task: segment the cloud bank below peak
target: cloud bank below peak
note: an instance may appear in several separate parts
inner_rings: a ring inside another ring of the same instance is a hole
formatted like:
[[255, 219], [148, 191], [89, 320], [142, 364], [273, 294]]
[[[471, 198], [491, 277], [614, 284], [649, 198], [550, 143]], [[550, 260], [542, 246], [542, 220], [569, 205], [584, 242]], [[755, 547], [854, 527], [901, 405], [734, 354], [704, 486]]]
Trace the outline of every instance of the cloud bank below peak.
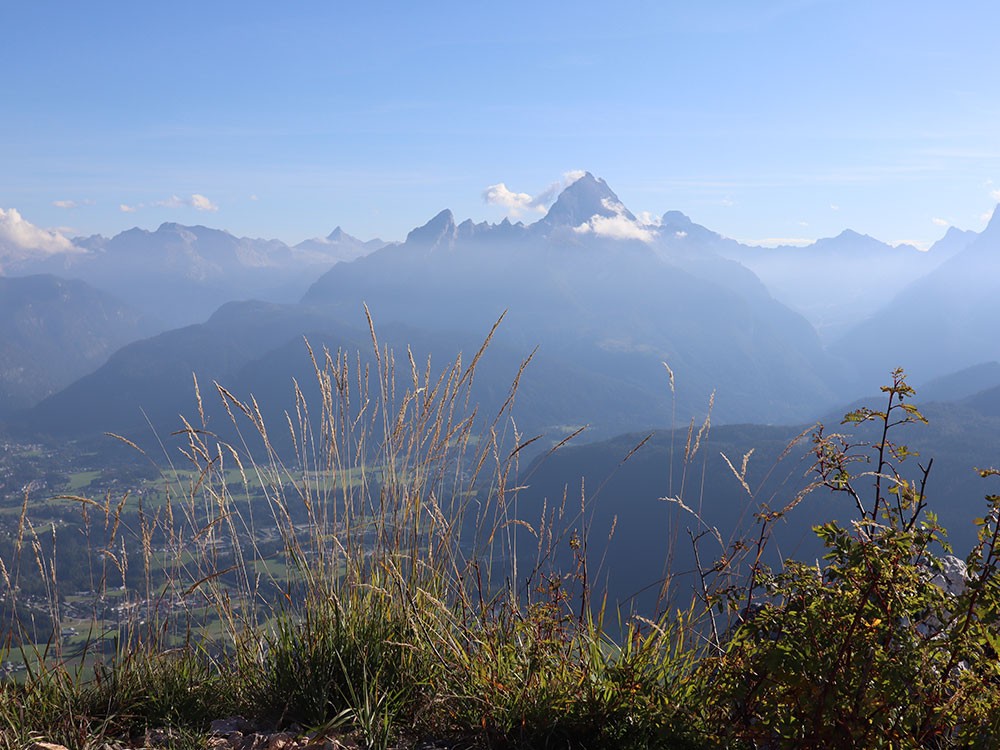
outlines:
[[612, 213], [612, 216], [595, 214], [587, 221], [574, 228], [575, 233], [586, 234], [592, 233], [599, 237], [622, 240], [638, 240], [648, 244], [653, 242], [656, 238], [658, 233], [655, 226], [642, 223], [638, 220], [631, 217], [622, 203], [605, 198], [602, 202], [603, 207]]
[[580, 234], [592, 233], [600, 237], [623, 240], [638, 240], [648, 244], [653, 242], [657, 235], [656, 231], [640, 224], [623, 216], [605, 217], [596, 215], [588, 222], [577, 227], [573, 230]]

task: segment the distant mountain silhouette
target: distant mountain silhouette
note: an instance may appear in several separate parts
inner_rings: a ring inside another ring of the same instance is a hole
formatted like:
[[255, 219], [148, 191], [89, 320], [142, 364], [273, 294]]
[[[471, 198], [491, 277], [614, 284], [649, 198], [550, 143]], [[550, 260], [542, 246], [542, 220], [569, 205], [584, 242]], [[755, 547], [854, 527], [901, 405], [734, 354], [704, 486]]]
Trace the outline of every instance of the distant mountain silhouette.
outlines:
[[336, 262], [348, 262], [390, 244], [380, 239], [374, 239], [367, 241], [360, 240], [344, 232], [338, 225], [327, 237], [309, 239], [297, 244], [292, 248], [294, 253], [299, 255], [302, 262], [310, 258], [312, 264], [318, 267]]
[[[961, 404], [977, 415], [988, 418], [1000, 418], [1000, 385], [996, 385], [978, 392], [961, 400]], [[984, 461], [980, 466], [984, 468], [989, 467], [995, 467], [997, 463], [994, 450], [994, 458], [989, 461]], [[998, 442], [995, 441], [989, 444], [994, 448]]]
[[292, 248], [278, 240], [239, 238], [227, 232], [206, 227], [165, 223], [153, 232], [134, 227], [109, 239], [98, 235], [73, 240], [80, 252], [47, 255], [23, 263], [8, 273], [39, 271], [82, 279], [95, 286], [110, 292], [161, 323], [161, 329], [203, 321], [220, 305], [236, 299], [263, 298], [278, 302], [295, 301], [317, 276], [337, 262], [353, 259], [384, 245], [379, 239], [364, 244], [338, 228], [325, 239], [308, 240]]
[[115, 353], [102, 367], [45, 400], [26, 413], [15, 416], [9, 421], [15, 429], [62, 438], [103, 433], [109, 431], [135, 435], [136, 431], [148, 432], [149, 426], [168, 433], [180, 427], [179, 414], [196, 414], [193, 376], [197, 377], [206, 396], [215, 402], [212, 381], [230, 382], [244, 366], [276, 347], [317, 327], [322, 318], [308, 309], [257, 302], [225, 304], [205, 323], [172, 330], [126, 346]]
[[730, 241], [714, 242], [719, 252], [742, 263], [755, 272], [775, 297], [807, 317], [825, 341], [832, 341], [877, 311], [908, 284], [931, 272], [974, 240], [978, 235], [953, 228], [926, 253], [906, 244], [893, 246], [847, 229], [836, 237], [821, 239], [806, 246], [753, 247]]
[[915, 382], [924, 381], [986, 361], [1000, 359], [1000, 338], [996, 322], [1000, 319], [1000, 295], [997, 288], [1000, 275], [1000, 210], [997, 210], [984, 231], [940, 266], [907, 286], [870, 317], [850, 330], [831, 347], [834, 352], [855, 362], [864, 382], [869, 387], [893, 367], [904, 366]]
[[973, 397], [982, 392], [1000, 386], [1000, 362], [992, 361], [978, 364], [934, 379], [928, 382], [917, 384], [918, 393], [923, 401], [957, 401]]
[[[64, 439], [91, 438], [109, 432], [125, 435], [141, 445], [152, 446], [180, 427], [182, 414], [194, 425], [199, 421], [193, 378], [198, 380], [209, 429], [225, 439], [237, 439], [212, 383], [217, 381], [240, 398], [254, 397], [272, 429], [272, 439], [278, 448], [290, 448], [285, 411], [294, 412], [293, 379], [316, 406], [319, 397], [313, 363], [305, 342], [322, 358], [323, 349], [348, 352], [353, 365], [375, 368], [369, 330], [337, 321], [319, 308], [243, 301], [224, 306], [205, 323], [170, 331], [124, 347], [99, 369], [27, 411], [8, 418], [8, 426], [18, 435]], [[532, 432], [549, 429], [552, 442], [562, 437], [571, 425], [581, 424], [596, 413], [587, 402], [595, 398], [615, 409], [604, 416], [610, 432], [626, 429], [649, 408], [649, 393], [631, 384], [590, 370], [576, 362], [552, 356], [533, 364], [518, 393], [518, 427]], [[379, 343], [392, 348], [400, 358], [409, 349], [423, 369], [429, 357], [437, 373], [449, 366], [463, 352], [466, 364], [481, 345], [486, 333], [464, 334], [413, 329], [401, 324], [388, 324], [378, 328]], [[485, 418], [496, 414], [507, 398], [525, 352], [496, 342], [481, 360], [475, 380], [474, 398]], [[410, 377], [408, 367], [400, 375], [400, 387], [405, 387]]]
[[0, 277], [0, 394], [0, 415], [30, 406], [99, 367], [117, 348], [149, 334], [150, 327], [137, 312], [118, 300], [79, 281], [67, 281], [47, 274], [15, 278]]

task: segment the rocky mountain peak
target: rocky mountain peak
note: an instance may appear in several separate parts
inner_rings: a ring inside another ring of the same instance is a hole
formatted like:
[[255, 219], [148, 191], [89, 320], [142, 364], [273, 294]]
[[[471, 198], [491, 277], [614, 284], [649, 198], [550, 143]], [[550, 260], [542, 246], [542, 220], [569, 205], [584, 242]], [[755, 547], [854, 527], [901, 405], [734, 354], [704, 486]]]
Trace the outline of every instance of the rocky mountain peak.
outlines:
[[990, 242], [1000, 244], [1000, 204], [997, 205], [986, 227], [983, 231], [980, 236], [990, 238]]
[[621, 202], [604, 180], [593, 176], [589, 171], [562, 191], [546, 215], [537, 223], [549, 227], [577, 227], [589, 221], [595, 216], [610, 217], [623, 216], [632, 221], [636, 218]]
[[406, 244], [435, 245], [443, 241], [448, 241], [454, 237], [456, 229], [454, 216], [450, 209], [445, 209], [424, 225], [410, 231], [406, 240]]

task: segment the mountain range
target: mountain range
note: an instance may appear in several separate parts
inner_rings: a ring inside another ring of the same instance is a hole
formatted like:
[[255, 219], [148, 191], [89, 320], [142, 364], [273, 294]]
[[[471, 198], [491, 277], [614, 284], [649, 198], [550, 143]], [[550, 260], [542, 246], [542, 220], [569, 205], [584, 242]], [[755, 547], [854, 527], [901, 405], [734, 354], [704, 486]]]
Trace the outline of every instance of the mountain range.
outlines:
[[[751, 270], [709, 251], [697, 255], [657, 241], [655, 234], [641, 227], [604, 182], [587, 173], [561, 194], [544, 218], [532, 225], [456, 223], [450, 211], [443, 211], [397, 245], [389, 245], [349, 262], [336, 263], [294, 304], [230, 303], [205, 322], [181, 328], [124, 348], [99, 369], [23, 415], [20, 424], [63, 434], [143, 429], [150, 414], [174, 415], [191, 409], [190, 372], [231, 384], [241, 371], [284, 345], [301, 347], [304, 332], [335, 348], [346, 342], [354, 347], [366, 303], [378, 329], [406, 329], [438, 352], [469, 351], [504, 313], [492, 358], [510, 383], [524, 357], [539, 349], [523, 381], [525, 392], [539, 394], [521, 419], [540, 433], [590, 423], [595, 435], [610, 435], [675, 411], [683, 418], [704, 412], [714, 389], [716, 417], [725, 421], [794, 421], [836, 401], [845, 368], [825, 354], [813, 329], [804, 318], [773, 299]], [[209, 284], [224, 259], [242, 258], [241, 268], [256, 268], [261, 254], [224, 233], [168, 225], [151, 234], [133, 230], [101, 246], [107, 258], [124, 253], [131, 237], [133, 252], [158, 238], [169, 242], [162, 259], [187, 258], [184, 249], [196, 246]], [[672, 405], [664, 361], [673, 370], [680, 385]], [[258, 402], [286, 403], [278, 394], [257, 392]], [[290, 383], [289, 357], [278, 357], [271, 366], [285, 365], [283, 383]]]
[[318, 275], [338, 262], [351, 260], [388, 244], [376, 239], [364, 242], [337, 228], [325, 238], [314, 238], [291, 247], [278, 240], [240, 238], [224, 231], [203, 227], [165, 223], [152, 232], [136, 227], [109, 238], [98, 235], [73, 239], [74, 252], [27, 255], [8, 259], [4, 269], [7, 276], [45, 273], [78, 279], [108, 292], [142, 312], [162, 330], [204, 321], [220, 306], [233, 300], [259, 298], [280, 302], [294, 302]]
[[959, 230], [953, 227], [925, 253], [906, 243], [894, 246], [847, 229], [836, 237], [822, 239], [805, 246], [754, 247], [730, 241], [720, 246], [721, 253], [740, 262], [756, 273], [775, 297], [807, 317], [827, 343], [835, 341], [878, 311], [890, 300], [910, 284], [934, 270], [974, 241], [978, 236], [975, 232]]
[[[147, 421], [174, 420], [193, 406], [190, 374], [254, 391], [261, 403], [286, 404], [292, 376], [308, 377], [303, 335], [330, 347], [367, 347], [365, 305], [379, 330], [400, 347], [417, 340], [442, 363], [460, 350], [471, 351], [503, 314], [480, 397], [494, 403], [525, 357], [538, 349], [522, 383], [523, 426], [555, 438], [580, 425], [589, 424], [592, 438], [703, 416], [714, 393], [713, 418], [717, 422], [795, 423], [810, 419], [875, 388], [894, 366], [912, 364], [918, 381], [1000, 358], [987, 334], [997, 311], [990, 295], [992, 249], [997, 245], [996, 219], [981, 235], [952, 229], [929, 252], [887, 244], [850, 231], [805, 247], [757, 248], [723, 237], [673, 210], [652, 221], [639, 221], [603, 180], [587, 173], [563, 190], [544, 217], [532, 224], [457, 222], [450, 210], [442, 211], [400, 243], [362, 242], [341, 231], [291, 247], [276, 240], [243, 239], [215, 229], [165, 224], [152, 232], [134, 228], [109, 239], [98, 236], [75, 240], [74, 252], [15, 259], [4, 267], [8, 275], [43, 269], [79, 276], [99, 289], [113, 292], [161, 335], [141, 340], [148, 329], [132, 328], [84, 367], [65, 371], [76, 379], [5, 404], [31, 407], [9, 423], [24, 430], [68, 436], [147, 429]], [[962, 294], [964, 275], [977, 274], [972, 294]]]

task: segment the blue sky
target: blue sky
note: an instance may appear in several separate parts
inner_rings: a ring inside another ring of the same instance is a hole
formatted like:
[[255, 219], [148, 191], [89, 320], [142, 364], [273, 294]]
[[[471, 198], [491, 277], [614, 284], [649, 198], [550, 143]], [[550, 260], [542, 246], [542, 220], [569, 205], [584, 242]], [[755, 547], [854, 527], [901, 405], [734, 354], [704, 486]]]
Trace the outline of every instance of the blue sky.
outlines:
[[990, 2], [731, 1], [575, 3], [109, 2], [10, 1], [0, 11], [4, 103], [0, 112], [0, 209], [17, 209], [29, 223], [71, 234], [110, 233], [177, 220], [293, 242], [327, 233], [338, 224], [355, 236], [397, 239], [447, 206], [461, 219], [499, 221], [507, 210], [484, 201], [484, 190], [501, 182], [514, 193], [540, 194], [570, 170], [586, 169], [604, 178], [633, 212], [677, 210], [726, 235], [751, 241], [831, 236], [848, 227], [890, 241], [934, 242], [948, 224], [979, 230], [1000, 197], [1000, 87], [995, 44], [1000, 5]]

